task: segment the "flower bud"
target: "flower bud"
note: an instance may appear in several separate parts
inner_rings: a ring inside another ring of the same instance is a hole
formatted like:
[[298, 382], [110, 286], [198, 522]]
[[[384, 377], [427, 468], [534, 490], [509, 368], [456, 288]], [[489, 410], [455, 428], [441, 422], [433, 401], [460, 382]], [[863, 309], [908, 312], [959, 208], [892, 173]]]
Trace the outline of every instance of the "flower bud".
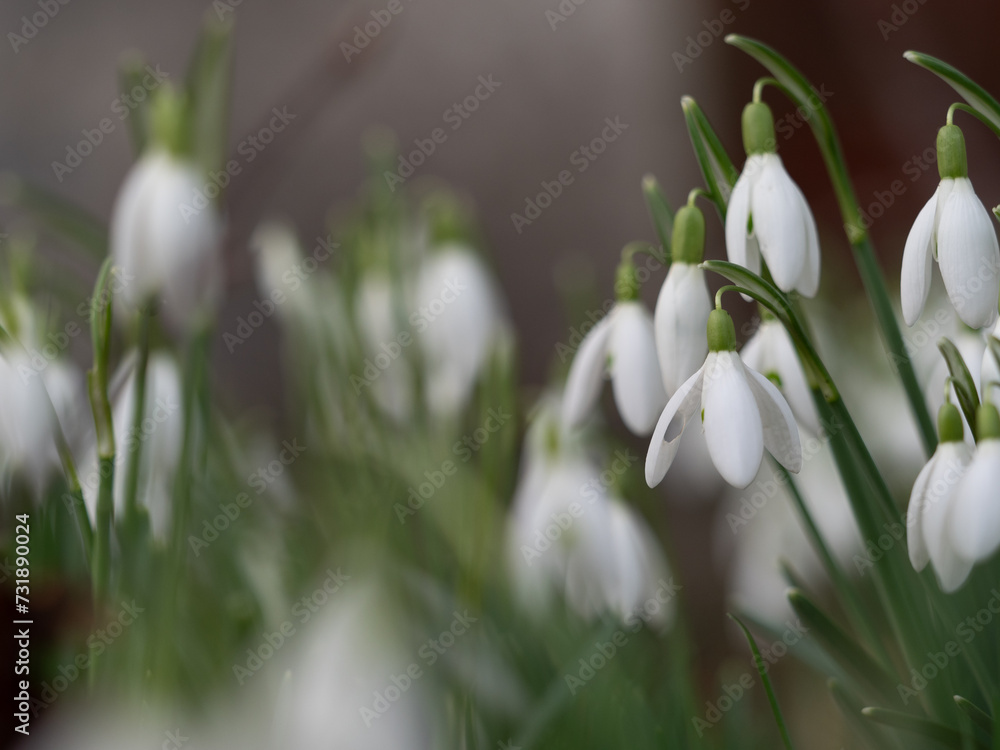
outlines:
[[940, 438], [940, 442], [944, 443], [951, 442], [961, 442], [964, 438], [964, 427], [961, 414], [957, 407], [950, 403], [945, 402], [941, 407], [938, 416], [938, 430]]
[[769, 153], [776, 153], [776, 146], [775, 129], [773, 116], [768, 105], [762, 102], [753, 102], [745, 106], [742, 115], [742, 127], [744, 144], [747, 155]]
[[672, 238], [672, 253], [674, 261], [695, 265], [701, 263], [704, 255], [705, 233], [705, 221], [703, 213], [696, 206], [686, 205], [679, 209], [675, 217]]
[[945, 125], [938, 131], [937, 140], [937, 157], [940, 179], [964, 178], [968, 176], [967, 157], [964, 135], [959, 127], [955, 125]]
[[631, 257], [624, 257], [617, 268], [615, 287], [616, 296], [618, 302], [633, 301], [639, 298], [639, 283], [636, 269]]
[[1000, 413], [994, 404], [987, 402], [980, 405], [977, 411], [977, 440], [979, 441], [1000, 439]]

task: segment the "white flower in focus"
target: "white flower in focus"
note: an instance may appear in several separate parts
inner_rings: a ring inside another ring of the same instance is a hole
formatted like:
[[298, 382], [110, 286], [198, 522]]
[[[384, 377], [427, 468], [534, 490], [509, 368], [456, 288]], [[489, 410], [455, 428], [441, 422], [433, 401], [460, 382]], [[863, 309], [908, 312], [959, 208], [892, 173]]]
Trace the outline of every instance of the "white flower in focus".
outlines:
[[948, 510], [947, 527], [941, 533], [947, 533], [948, 542], [956, 555], [970, 568], [974, 565], [990, 559], [1000, 547], [1000, 503], [997, 498], [1000, 485], [1000, 414], [993, 404], [985, 404], [980, 407], [977, 413], [978, 441], [974, 456], [954, 491], [954, 496]]
[[901, 305], [905, 322], [911, 326], [917, 321], [925, 305], [931, 285], [931, 259], [936, 259], [951, 303], [963, 322], [974, 329], [992, 326], [997, 320], [1000, 295], [1000, 250], [990, 214], [977, 196], [967, 175], [964, 137], [957, 126], [947, 124], [938, 133], [938, 163], [941, 180], [934, 194], [920, 211], [907, 238], [903, 256], [901, 278]]
[[703, 270], [696, 265], [675, 261], [671, 266], [658, 297], [654, 315], [654, 326], [656, 347], [665, 393], [674, 393], [703, 363], [707, 352], [705, 333], [708, 318], [712, 305]]
[[194, 165], [160, 147], [154, 147], [133, 165], [118, 194], [113, 211], [110, 230], [111, 252], [120, 275], [116, 296], [127, 308], [135, 310], [157, 299], [167, 320], [183, 331], [198, 323], [199, 316], [212, 315], [221, 295], [222, 271], [219, 249], [223, 226], [214, 206], [193, 207], [194, 197], [202, 193], [207, 180]]
[[931, 562], [942, 590], [947, 592], [954, 591], [965, 581], [973, 565], [960, 557], [948, 534], [946, 523], [957, 488], [972, 458], [970, 450], [964, 440], [961, 416], [952, 404], [944, 404], [938, 421], [941, 428], [941, 440], [934, 454], [918, 475], [914, 483], [907, 512], [907, 539], [910, 562], [918, 572]]
[[662, 481], [676, 455], [681, 436], [689, 420], [700, 410], [709, 453], [716, 468], [726, 481], [738, 488], [749, 486], [759, 470], [765, 447], [787, 470], [797, 473], [802, 466], [802, 450], [797, 426], [790, 408], [776, 387], [764, 376], [745, 366], [735, 350], [735, 330], [731, 319], [725, 311], [718, 309], [711, 314], [708, 326], [710, 351], [703, 366], [673, 396], [664, 409], [654, 430], [646, 460], [645, 474], [648, 485], [654, 487]]
[[484, 264], [472, 250], [459, 244], [451, 244], [433, 251], [422, 263], [418, 273], [415, 291], [415, 304], [409, 320], [425, 359], [426, 400], [432, 413], [444, 417], [454, 416], [467, 404], [473, 393], [475, 385], [497, 347], [505, 341], [509, 329], [494, 282]]
[[767, 105], [758, 102], [747, 105], [743, 114], [744, 140], [748, 155], [744, 168], [735, 185], [728, 204], [725, 227], [727, 254], [730, 261], [759, 274], [761, 269], [760, 257], [764, 257], [776, 285], [784, 292], [796, 291], [806, 297], [815, 297], [820, 281], [820, 250], [815, 220], [802, 192], [787, 173], [780, 158], [774, 151], [774, 127], [773, 118]]
[[744, 364], [775, 382], [799, 422], [815, 435], [820, 434], [821, 428], [810, 388], [800, 361], [791, 338], [782, 324], [774, 318], [766, 317], [760, 324], [757, 330], [741, 349], [740, 355]]
[[588, 332], [581, 343], [571, 366], [566, 383], [562, 414], [565, 427], [571, 429], [580, 426], [592, 411], [597, 401], [606, 372], [610, 374], [615, 402], [623, 421], [630, 431], [638, 435], [647, 435], [655, 424], [656, 416], [667, 401], [657, 358], [653, 321], [641, 303], [635, 300], [621, 301]]

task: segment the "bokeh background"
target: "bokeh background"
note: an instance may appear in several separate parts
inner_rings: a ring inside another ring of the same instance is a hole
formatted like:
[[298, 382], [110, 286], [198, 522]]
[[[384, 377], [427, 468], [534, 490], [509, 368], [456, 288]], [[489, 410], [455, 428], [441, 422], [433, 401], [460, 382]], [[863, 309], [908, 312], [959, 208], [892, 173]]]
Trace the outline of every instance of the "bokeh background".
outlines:
[[[902, 60], [911, 47], [948, 60], [993, 92], [1000, 91], [995, 51], [1000, 5], [984, 0], [833, 1], [521, 0], [464, 3], [439, 0], [398, 0], [402, 9], [369, 45], [346, 60], [342, 43], [355, 44], [356, 28], [391, 3], [302, 0], [193, 0], [67, 1], [27, 44], [12, 39], [40, 7], [38, 0], [4, 0], [0, 16], [0, 166], [107, 218], [132, 156], [126, 125], [114, 118], [119, 63], [132, 49], [179, 81], [205, 12], [237, 18], [231, 142], [234, 148], [267, 123], [272, 108], [284, 108], [296, 118], [251, 163], [235, 152], [244, 168], [228, 194], [233, 231], [228, 250], [228, 292], [219, 330], [230, 329], [256, 298], [246, 243], [257, 221], [271, 216], [292, 219], [308, 247], [368, 175], [362, 143], [375, 125], [394, 131], [405, 153], [441, 125], [444, 111], [473, 93], [481, 75], [501, 84], [417, 170], [417, 177], [439, 176], [466, 194], [476, 209], [521, 345], [521, 376], [526, 389], [541, 387], [561, 363], [555, 344], [568, 341], [581, 312], [606, 300], [621, 247], [631, 239], [654, 239], [639, 187], [644, 173], [656, 174], [675, 207], [700, 180], [678, 103], [685, 93], [696, 97], [734, 157], [742, 156], [738, 117], [761, 70], [721, 40], [727, 32], [751, 35], [777, 47], [827, 95], [864, 210], [885, 199], [897, 179], [906, 187], [874, 222], [871, 232], [894, 289], [906, 230], [938, 180], [934, 164], [924, 160], [953, 95], [940, 81]], [[693, 615], [707, 682], [729, 649], [720, 572], [706, 563], [715, 509], [710, 503], [677, 503], [663, 509], [691, 590], [699, 591]], [[834, 304], [853, 304], [859, 284], [818, 152], [807, 127], [779, 130], [779, 152], [814, 207], [824, 248], [822, 296]], [[280, 423], [282, 414], [278, 330], [272, 320], [231, 355], [219, 340], [213, 367], [234, 408]], [[607, 117], [628, 127], [530, 226], [516, 227], [510, 218], [571, 162], [572, 154], [601, 133]], [[1000, 147], [985, 129], [971, 122], [966, 129], [973, 181], [987, 206], [998, 202], [1000, 175], [978, 164], [996, 163]], [[106, 116], [117, 126], [70, 174], [57, 175], [52, 167]], [[75, 273], [93, 274], [55, 244], [42, 248], [53, 263], [73, 265]], [[708, 256], [723, 257], [721, 226], [709, 215]], [[794, 115], [785, 102], [767, 92], [777, 118]], [[643, 291], [652, 304], [658, 283]]]

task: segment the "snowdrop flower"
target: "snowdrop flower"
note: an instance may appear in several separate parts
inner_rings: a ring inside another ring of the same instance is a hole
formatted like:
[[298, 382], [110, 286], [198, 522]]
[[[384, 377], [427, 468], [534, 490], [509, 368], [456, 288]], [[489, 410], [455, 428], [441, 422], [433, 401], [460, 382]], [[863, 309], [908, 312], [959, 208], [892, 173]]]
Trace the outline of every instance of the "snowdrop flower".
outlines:
[[[168, 111], [169, 103], [154, 108], [154, 142], [132, 167], [119, 192], [113, 209], [110, 230], [111, 253], [121, 274], [121, 290], [115, 297], [129, 309], [142, 308], [157, 299], [168, 321], [181, 330], [188, 330], [197, 323], [200, 316], [212, 313], [221, 294], [222, 272], [219, 248], [222, 232], [221, 221], [213, 204], [203, 205], [206, 177], [180, 146], [178, 115]], [[177, 98], [162, 91], [157, 103]]]
[[636, 435], [648, 435], [654, 424], [656, 415], [667, 402], [656, 353], [657, 349], [652, 318], [638, 299], [638, 283], [635, 277], [635, 268], [630, 258], [625, 258], [619, 268], [617, 284], [618, 302], [587, 334], [581, 343], [568, 374], [563, 405], [563, 419], [566, 429], [578, 427], [592, 411], [598, 399], [605, 373], [610, 374], [615, 402], [624, 424]]
[[962, 418], [957, 408], [948, 402], [941, 407], [938, 419], [940, 442], [934, 454], [918, 475], [914, 484], [907, 513], [907, 538], [910, 561], [916, 571], [920, 571], [931, 561], [941, 587], [945, 591], [954, 591], [965, 581], [973, 565], [959, 556], [959, 548], [951, 542], [946, 523], [956, 496], [956, 490], [971, 461], [972, 455], [963, 437], [964, 429]]
[[797, 425], [790, 408], [775, 386], [766, 378], [744, 364], [736, 352], [735, 328], [728, 313], [720, 308], [712, 311], [708, 325], [709, 353], [703, 366], [673, 396], [664, 409], [654, 430], [645, 466], [646, 481], [652, 488], [662, 481], [676, 455], [681, 436], [688, 422], [696, 413], [701, 412], [706, 441], [713, 464], [726, 481], [738, 488], [746, 487], [753, 481], [761, 465], [764, 447], [789, 471], [797, 473], [802, 466], [802, 452]]
[[784, 326], [767, 312], [762, 311], [762, 320], [757, 330], [743, 347], [740, 354], [745, 365], [771, 379], [777, 386], [787, 401], [799, 423], [807, 428], [814, 435], [820, 434], [821, 428], [809, 385], [792, 341]]
[[703, 270], [699, 266], [703, 258], [705, 222], [702, 212], [690, 203], [677, 211], [673, 229], [672, 250], [673, 261], [659, 294], [654, 315], [654, 328], [657, 353], [664, 387], [667, 394], [675, 392], [703, 363], [707, 352], [705, 330], [712, 305]]
[[911, 327], [921, 314], [927, 299], [931, 282], [931, 258], [936, 259], [950, 300], [962, 321], [972, 328], [990, 327], [997, 321], [1000, 292], [1000, 250], [989, 213], [975, 193], [968, 175], [964, 136], [957, 126], [949, 124], [941, 128], [937, 137], [938, 166], [941, 180], [935, 193], [919, 213], [907, 238], [903, 256], [901, 278], [901, 305], [905, 322]]
[[497, 348], [509, 336], [509, 328], [497, 290], [489, 272], [473, 250], [455, 242], [433, 250], [422, 263], [417, 276], [414, 309], [408, 321], [416, 334], [426, 363], [425, 398], [432, 413], [442, 417], [454, 416], [466, 405], [472, 396], [475, 385]]
[[951, 546], [955, 553], [968, 567], [987, 560], [1000, 548], [1000, 505], [997, 501], [1000, 484], [1000, 413], [992, 403], [980, 405], [977, 415], [978, 441], [975, 454], [954, 492], [954, 497], [950, 506], [946, 532]]
[[730, 261], [759, 274], [763, 257], [777, 286], [785, 292], [796, 291], [806, 297], [813, 297], [818, 289], [820, 277], [820, 251], [815, 220], [803, 194], [787, 173], [780, 158], [775, 152], [774, 121], [769, 107], [761, 102], [753, 102], [744, 109], [742, 119], [747, 161], [730, 197], [725, 226], [727, 253]]

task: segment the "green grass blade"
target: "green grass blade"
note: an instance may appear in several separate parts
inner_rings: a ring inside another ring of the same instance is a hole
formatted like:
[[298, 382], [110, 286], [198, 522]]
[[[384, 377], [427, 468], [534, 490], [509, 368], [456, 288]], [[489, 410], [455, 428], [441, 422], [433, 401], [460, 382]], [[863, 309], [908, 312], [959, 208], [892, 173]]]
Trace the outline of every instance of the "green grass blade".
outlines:
[[751, 633], [741, 620], [733, 614], [727, 615], [739, 626], [747, 640], [754, 657], [754, 663], [760, 676], [784, 745], [787, 750], [794, 750], [769, 677], [759, 650]]

